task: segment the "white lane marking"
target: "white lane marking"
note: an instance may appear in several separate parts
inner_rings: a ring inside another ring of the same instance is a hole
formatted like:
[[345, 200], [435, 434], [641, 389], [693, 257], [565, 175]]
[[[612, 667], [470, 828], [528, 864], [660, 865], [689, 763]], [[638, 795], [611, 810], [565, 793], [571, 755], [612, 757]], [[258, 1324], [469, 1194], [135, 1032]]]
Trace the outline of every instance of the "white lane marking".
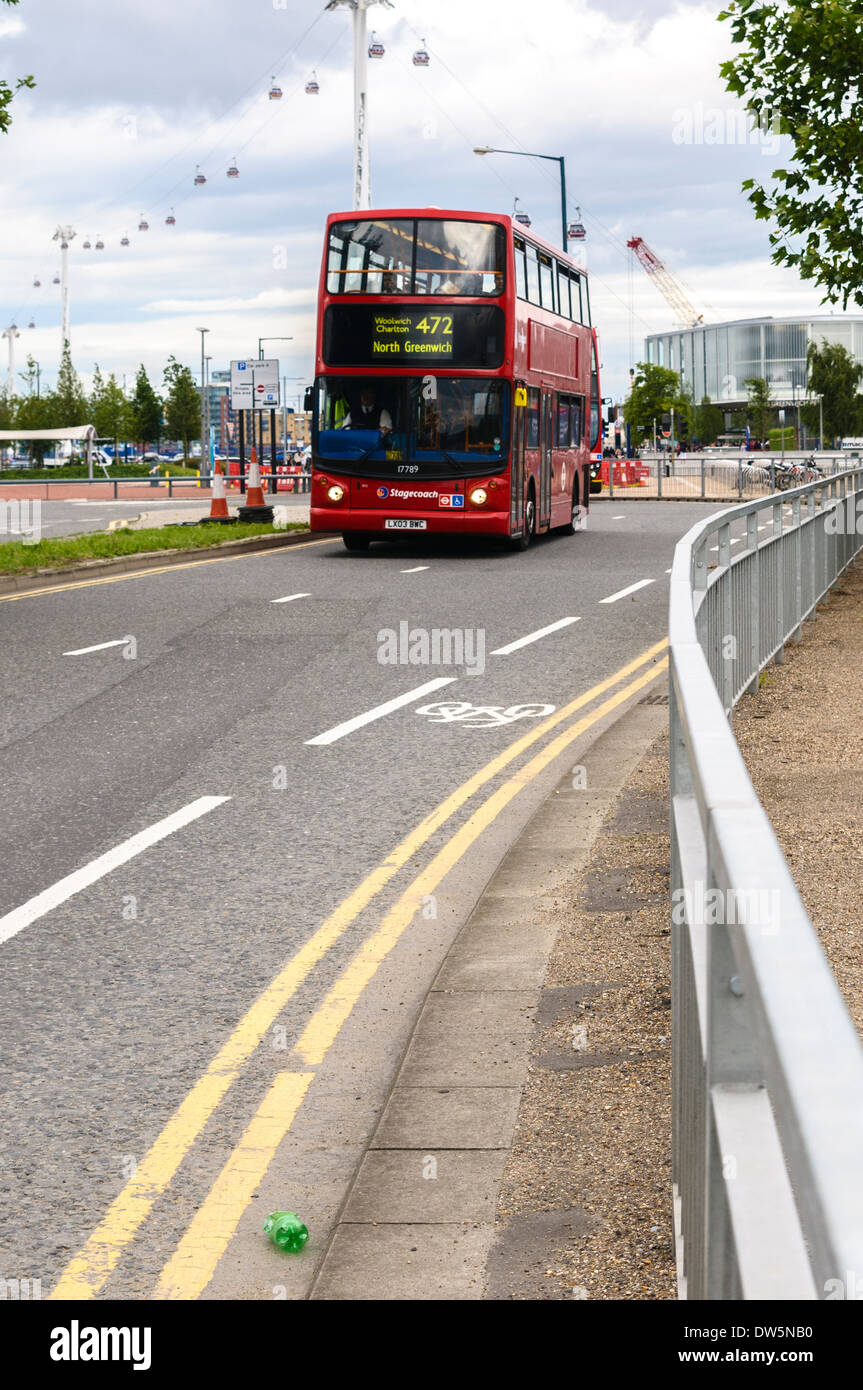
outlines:
[[414, 573], [426, 570], [430, 568], [429, 566], [425, 565], [422, 565], [402, 570], [401, 573]]
[[645, 579], [632, 584], [612, 595], [605, 598], [599, 602], [605, 604], [609, 604], [617, 601], [655, 582], [653, 579]]
[[63, 878], [0, 919], [0, 942], [5, 941], [39, 918], [142, 852], [231, 798], [227, 796], [205, 796], [198, 799], [134, 835], [81, 868]]
[[84, 648], [67, 651], [62, 654], [65, 656], [74, 656], [91, 653], [120, 645], [124, 645], [129, 641], [127, 637], [122, 639], [116, 639]]
[[625, 519], [624, 513], [619, 515], [615, 515], [610, 518], [614, 520]]
[[413, 690], [380, 705], [363, 714], [346, 721], [315, 737], [305, 741], [307, 745], [327, 745], [368, 724], [400, 708], [413, 702], [427, 694], [457, 680], [457, 677], [435, 679]]
[[666, 574], [670, 574], [672, 573], [672, 569], [670, 568], [668, 570], [667, 568], [665, 572]]
[[297, 593], [271, 600], [271, 603], [278, 604], [285, 603], [311, 596], [309, 593]]
[[549, 634], [559, 630], [580, 620], [580, 617], [566, 617], [541, 629], [527, 635], [491, 652], [490, 655], [499, 655], [508, 654], [533, 642]]

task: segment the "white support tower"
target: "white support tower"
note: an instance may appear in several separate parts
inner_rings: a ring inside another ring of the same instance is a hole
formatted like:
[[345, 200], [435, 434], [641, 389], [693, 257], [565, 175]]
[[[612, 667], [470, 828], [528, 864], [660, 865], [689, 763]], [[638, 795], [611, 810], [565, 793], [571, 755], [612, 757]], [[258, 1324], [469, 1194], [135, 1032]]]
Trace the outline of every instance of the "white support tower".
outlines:
[[7, 394], [9, 401], [16, 395], [15, 377], [14, 347], [15, 341], [21, 335], [14, 322], [10, 327], [3, 331], [2, 336], [8, 339], [8, 363]]
[[356, 211], [371, 208], [371, 194], [367, 123], [368, 107], [367, 98], [368, 46], [366, 12], [372, 5], [380, 4], [387, 8], [394, 8], [390, 0], [330, 0], [325, 8], [330, 11], [344, 6], [352, 11], [353, 24], [354, 74], [354, 183], [353, 206]]
[[626, 244], [633, 251], [646, 273], [650, 276], [677, 317], [678, 321], [686, 328], [694, 328], [703, 322], [703, 315], [698, 313], [682, 287], [665, 265], [661, 259], [644, 241], [641, 237], [633, 237]]
[[61, 358], [65, 345], [70, 339], [69, 293], [68, 270], [68, 252], [69, 244], [76, 234], [75, 230], [70, 226], [58, 226], [52, 240], [60, 242], [61, 258]]

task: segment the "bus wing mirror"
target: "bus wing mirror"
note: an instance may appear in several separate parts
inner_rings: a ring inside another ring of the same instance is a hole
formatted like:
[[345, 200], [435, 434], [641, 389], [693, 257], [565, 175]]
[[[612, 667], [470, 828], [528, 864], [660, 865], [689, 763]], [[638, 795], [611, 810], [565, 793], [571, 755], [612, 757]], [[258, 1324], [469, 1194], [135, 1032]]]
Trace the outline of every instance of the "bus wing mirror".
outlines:
[[308, 412], [313, 409], [314, 399], [314, 388], [309, 387], [305, 389], [304, 400], [304, 411]]

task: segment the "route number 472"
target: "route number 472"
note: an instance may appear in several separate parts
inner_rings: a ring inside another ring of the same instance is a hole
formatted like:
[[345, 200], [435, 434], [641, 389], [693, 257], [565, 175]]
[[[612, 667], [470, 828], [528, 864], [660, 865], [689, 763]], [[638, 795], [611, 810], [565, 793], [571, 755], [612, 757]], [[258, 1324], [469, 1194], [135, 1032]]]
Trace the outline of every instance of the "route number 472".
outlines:
[[415, 329], [422, 332], [435, 334], [439, 331], [444, 334], [452, 334], [453, 319], [451, 315], [436, 316], [432, 315], [426, 315], [415, 324]]

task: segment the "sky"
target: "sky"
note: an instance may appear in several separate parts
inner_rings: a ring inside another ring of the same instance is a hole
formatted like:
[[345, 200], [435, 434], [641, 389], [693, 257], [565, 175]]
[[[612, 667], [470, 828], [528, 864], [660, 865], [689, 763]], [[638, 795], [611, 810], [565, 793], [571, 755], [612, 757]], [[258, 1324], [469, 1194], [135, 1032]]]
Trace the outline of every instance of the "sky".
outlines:
[[[129, 380], [142, 361], [156, 385], [171, 354], [199, 374], [202, 326], [213, 371], [257, 352], [258, 337], [290, 340], [265, 343], [296, 396], [313, 372], [314, 310], [326, 213], [352, 207], [352, 23], [347, 9], [325, 12], [322, 0], [23, 0], [0, 13], [0, 72], [8, 81], [32, 72], [37, 86], [15, 97], [11, 130], [0, 138], [0, 319], [17, 323], [16, 372], [32, 352], [52, 385], [60, 355], [59, 250], [52, 237], [59, 224], [77, 230], [69, 252], [72, 360], [86, 382], [95, 365]], [[474, 155], [476, 145], [565, 156], [570, 218], [582, 211], [594, 322], [600, 333], [604, 394], [624, 394], [630, 366], [644, 357], [644, 334], [669, 330], [675, 315], [625, 247], [638, 234], [664, 259], [706, 321], [816, 312], [821, 294], [791, 272], [770, 265], [766, 224], [757, 223], [740, 186], [745, 177], [764, 178], [788, 156], [786, 140], [748, 130], [738, 101], [726, 93], [717, 69], [732, 50], [718, 0], [530, 0], [398, 0], [369, 10], [369, 25], [386, 46], [385, 58], [370, 62], [369, 129], [373, 204], [512, 211], [516, 196], [538, 232], [560, 242], [559, 166], [517, 154]], [[423, 38], [432, 62], [424, 70], [410, 61]], [[316, 97], [303, 91], [313, 69], [321, 89]], [[273, 77], [284, 92], [281, 102], [267, 99]], [[105, 250], [82, 249], [101, 236]], [[235, 159], [240, 177], [225, 176]], [[197, 167], [208, 182], [194, 186]]]

